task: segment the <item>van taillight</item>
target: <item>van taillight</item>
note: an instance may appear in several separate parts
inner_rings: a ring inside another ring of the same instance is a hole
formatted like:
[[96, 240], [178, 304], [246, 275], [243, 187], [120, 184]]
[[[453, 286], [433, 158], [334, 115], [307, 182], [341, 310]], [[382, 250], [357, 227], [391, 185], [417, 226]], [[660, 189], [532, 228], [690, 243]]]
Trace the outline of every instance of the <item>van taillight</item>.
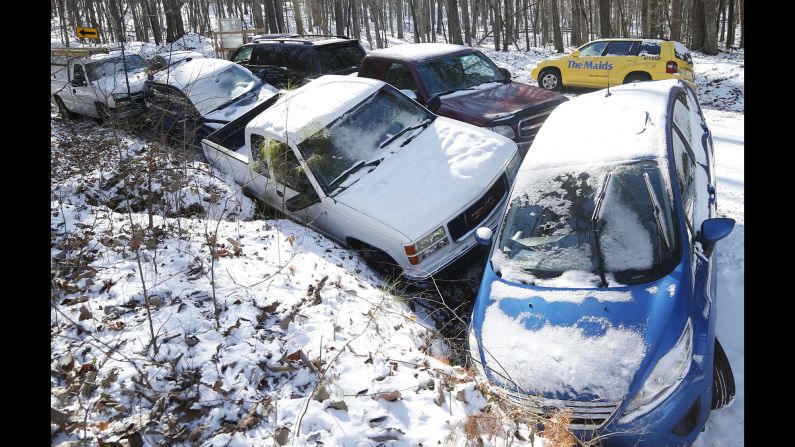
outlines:
[[678, 72], [678, 66], [676, 62], [674, 61], [668, 61], [666, 65], [666, 73], [674, 74]]

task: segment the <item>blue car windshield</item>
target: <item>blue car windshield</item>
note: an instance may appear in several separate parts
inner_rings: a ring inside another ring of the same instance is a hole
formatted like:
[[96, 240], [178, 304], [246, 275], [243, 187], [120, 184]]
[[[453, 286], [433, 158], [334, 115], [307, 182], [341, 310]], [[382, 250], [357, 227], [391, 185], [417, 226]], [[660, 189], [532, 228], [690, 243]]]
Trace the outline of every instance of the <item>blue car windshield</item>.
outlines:
[[636, 284], [653, 281], [669, 273], [677, 264], [679, 249], [678, 234], [669, 183], [662, 180], [663, 172], [655, 161], [645, 160], [627, 164], [614, 164], [598, 166], [570, 166], [530, 171], [526, 177], [517, 180], [492, 259], [496, 269], [509, 272], [510, 279], [529, 283], [559, 277], [567, 271], [596, 277], [599, 273], [598, 255], [602, 257], [605, 272], [611, 285]]

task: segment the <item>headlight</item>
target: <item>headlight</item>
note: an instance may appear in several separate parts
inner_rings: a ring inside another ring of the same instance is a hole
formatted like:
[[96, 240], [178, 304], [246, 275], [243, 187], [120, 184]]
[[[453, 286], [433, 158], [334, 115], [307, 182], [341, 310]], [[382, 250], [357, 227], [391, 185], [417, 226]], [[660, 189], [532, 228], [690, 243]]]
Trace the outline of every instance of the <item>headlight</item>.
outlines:
[[437, 251], [448, 243], [444, 226], [440, 226], [429, 234], [419, 240], [419, 241], [412, 245], [404, 246], [405, 253], [408, 257], [410, 263], [413, 265], [419, 264], [421, 261]]
[[638, 393], [628, 406], [620, 423], [629, 422], [645, 414], [657, 406], [669, 396], [677, 387], [688, 373], [692, 357], [693, 345], [692, 322], [688, 319], [685, 329], [674, 347], [660, 359]]
[[508, 180], [509, 185], [512, 184], [518, 173], [519, 168], [521, 163], [521, 159], [519, 151], [517, 151], [512, 158], [506, 167], [506, 172]]
[[515, 138], [515, 133], [513, 129], [509, 126], [505, 125], [501, 125], [499, 126], [491, 127], [487, 127], [487, 129], [506, 137], [512, 140]]

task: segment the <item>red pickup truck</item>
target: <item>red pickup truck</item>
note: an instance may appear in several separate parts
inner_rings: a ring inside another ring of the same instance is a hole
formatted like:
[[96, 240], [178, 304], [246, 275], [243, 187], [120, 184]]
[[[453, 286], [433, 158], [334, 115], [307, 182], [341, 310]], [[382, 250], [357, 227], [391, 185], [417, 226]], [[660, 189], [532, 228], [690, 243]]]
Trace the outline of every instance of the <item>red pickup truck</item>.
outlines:
[[363, 59], [359, 68], [358, 76], [384, 80], [439, 115], [459, 120], [494, 131], [515, 141], [524, 156], [544, 121], [554, 108], [568, 99], [561, 94], [513, 81], [508, 70], [496, 66], [492, 61], [479, 51], [466, 46], [434, 43], [399, 45], [371, 52]]

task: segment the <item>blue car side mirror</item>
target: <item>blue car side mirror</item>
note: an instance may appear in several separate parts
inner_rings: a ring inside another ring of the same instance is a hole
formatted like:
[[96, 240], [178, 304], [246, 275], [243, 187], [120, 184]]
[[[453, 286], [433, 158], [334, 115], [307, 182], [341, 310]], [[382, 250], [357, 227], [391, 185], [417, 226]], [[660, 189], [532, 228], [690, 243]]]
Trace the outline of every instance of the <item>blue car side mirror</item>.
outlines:
[[266, 78], [268, 73], [267, 69], [261, 69], [258, 74], [260, 78], [264, 81]]
[[481, 227], [476, 230], [475, 234], [475, 238], [478, 243], [485, 246], [490, 246], [492, 242], [493, 234], [492, 230], [487, 227]]
[[700, 241], [702, 244], [704, 253], [706, 256], [710, 256], [714, 248], [716, 242], [728, 236], [732, 231], [735, 224], [735, 220], [730, 218], [711, 218], [702, 222], [700, 237]]

